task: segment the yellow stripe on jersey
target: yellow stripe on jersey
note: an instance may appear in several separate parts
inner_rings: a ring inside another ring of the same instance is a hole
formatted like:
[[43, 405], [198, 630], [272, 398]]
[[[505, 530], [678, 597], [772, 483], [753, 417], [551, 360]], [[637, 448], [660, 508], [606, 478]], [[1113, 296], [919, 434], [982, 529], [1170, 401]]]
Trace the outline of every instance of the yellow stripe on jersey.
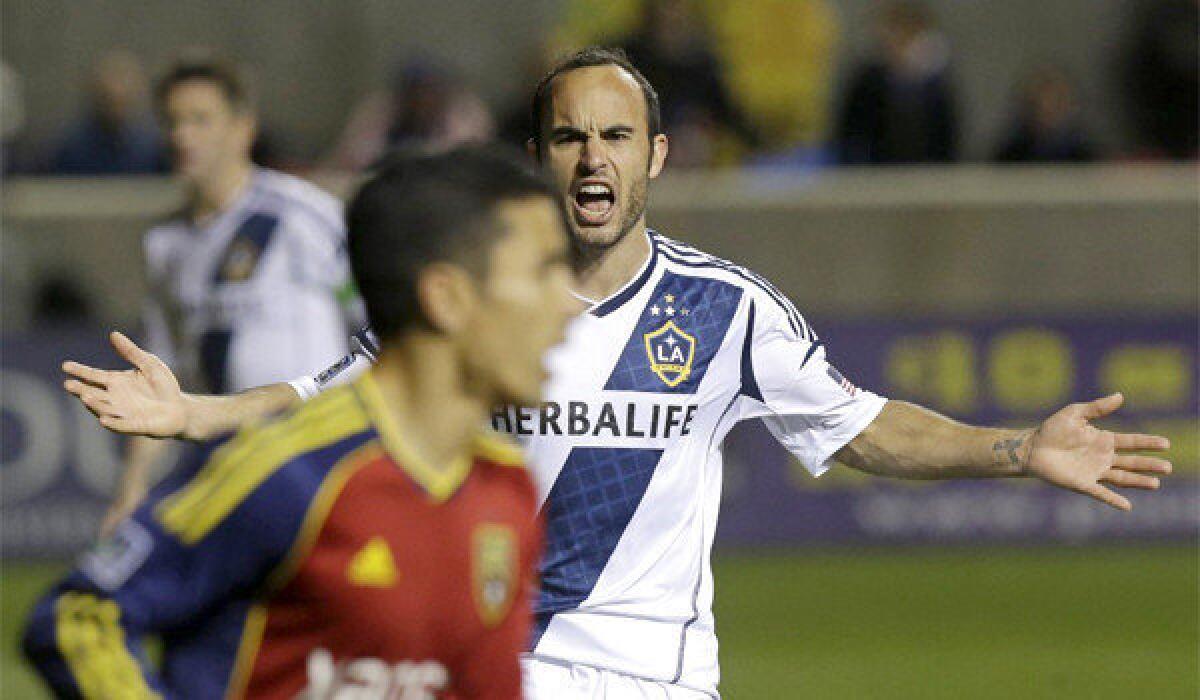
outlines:
[[244, 430], [235, 438], [212, 455], [208, 463], [187, 486], [163, 501], [159, 506], [159, 512], [188, 510], [211, 496], [222, 485], [222, 480], [230, 476], [231, 470], [218, 470], [217, 465], [229, 466], [243, 461], [256, 451], [261, 451], [265, 441], [282, 439], [283, 433], [293, 429], [298, 421], [303, 421], [318, 414], [324, 415], [340, 409], [351, 412], [355, 410], [342, 391], [319, 397], [285, 420]]
[[267, 579], [267, 590], [274, 591], [282, 587], [295, 573], [311, 551], [333, 505], [349, 478], [360, 469], [374, 460], [386, 455], [377, 441], [371, 441], [346, 456], [334, 467], [322, 483], [316, 495], [311, 501], [298, 534], [287, 554]]
[[460, 456], [443, 468], [433, 467], [414, 452], [404, 440], [400, 430], [388, 410], [381, 392], [369, 371], [351, 385], [358, 393], [372, 422], [380, 434], [384, 447], [400, 468], [407, 473], [438, 503], [444, 502], [453, 495], [469, 475], [473, 461], [469, 455]]
[[478, 456], [503, 466], [518, 468], [525, 468], [524, 457], [520, 447], [502, 435], [488, 430], [477, 436], [474, 446], [475, 452]]
[[119, 623], [120, 610], [115, 602], [84, 593], [65, 592], [56, 600], [56, 643], [83, 697], [88, 700], [141, 700], [161, 697], [150, 688], [137, 661], [126, 646], [124, 632]]
[[324, 447], [369, 428], [368, 420], [350, 390], [333, 389], [281, 421], [249, 429], [216, 452], [189, 484], [159, 504], [156, 513], [165, 530], [176, 534], [184, 544], [194, 544], [214, 529], [264, 481], [289, 461], [305, 453]]
[[243, 696], [253, 668], [264, 633], [267, 617], [267, 608], [260, 604], [254, 604], [248, 611], [234, 664], [225, 694], [225, 698], [239, 698]]

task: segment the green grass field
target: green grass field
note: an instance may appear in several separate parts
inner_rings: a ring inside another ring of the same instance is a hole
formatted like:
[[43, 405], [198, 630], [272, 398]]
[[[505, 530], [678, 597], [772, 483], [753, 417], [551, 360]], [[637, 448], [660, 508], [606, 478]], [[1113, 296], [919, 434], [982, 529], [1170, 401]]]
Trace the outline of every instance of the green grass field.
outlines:
[[[718, 627], [726, 698], [1114, 698], [1194, 699], [1200, 695], [1198, 632], [1197, 550], [1189, 546], [1129, 546], [1100, 548], [1036, 548], [797, 550], [719, 556], [716, 563]], [[60, 567], [8, 564], [3, 568], [3, 658], [0, 697], [18, 699], [44, 697], [20, 659], [15, 645], [25, 610]]]

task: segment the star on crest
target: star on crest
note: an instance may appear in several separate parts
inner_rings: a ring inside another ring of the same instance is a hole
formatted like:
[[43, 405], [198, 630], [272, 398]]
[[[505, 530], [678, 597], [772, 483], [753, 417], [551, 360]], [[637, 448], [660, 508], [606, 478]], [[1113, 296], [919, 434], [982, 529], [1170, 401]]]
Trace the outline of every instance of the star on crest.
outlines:
[[671, 293], [663, 294], [660, 301], [652, 304], [648, 309], [650, 315], [656, 317], [665, 316], [669, 318], [673, 318], [678, 315], [683, 316], [690, 316], [690, 309], [680, 307], [675, 305], [677, 299], [677, 295]]

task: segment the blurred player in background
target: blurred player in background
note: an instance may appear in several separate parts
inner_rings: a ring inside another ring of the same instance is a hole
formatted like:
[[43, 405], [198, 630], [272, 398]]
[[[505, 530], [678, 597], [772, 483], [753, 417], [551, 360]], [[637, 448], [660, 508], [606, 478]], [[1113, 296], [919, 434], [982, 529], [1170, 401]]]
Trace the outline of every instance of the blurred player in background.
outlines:
[[[548, 356], [551, 378], [542, 405], [499, 409], [492, 425], [521, 439], [538, 484], [548, 534], [530, 653], [524, 659], [529, 698], [716, 698], [719, 678], [710, 556], [722, 488], [722, 441], [736, 422], [757, 417], [814, 475], [821, 475], [837, 461], [870, 473], [909, 479], [1033, 476], [1127, 511], [1130, 502], [1104, 485], [1154, 489], [1172, 466], [1162, 459], [1124, 454], [1125, 450], [1167, 448], [1164, 438], [1103, 432], [1088, 423], [1119, 408], [1120, 394], [1062, 409], [1035, 429], [1011, 430], [966, 426], [915, 405], [883, 398], [855, 387], [827, 360], [822, 342], [788, 300], [756, 274], [650, 231], [645, 222], [648, 181], [662, 172], [668, 148], [653, 87], [620, 52], [593, 47], [562, 60], [538, 85], [533, 102], [531, 151], [548, 172], [569, 215], [577, 277], [576, 295], [590, 307], [568, 329], [566, 343]], [[245, 398], [184, 396], [158, 364], [118, 373], [69, 364], [68, 370], [92, 384], [68, 384], [106, 426], [123, 432], [203, 438], [196, 426], [216, 427], [245, 415]], [[262, 389], [280, 400], [295, 400], [296, 392], [284, 384]], [[328, 374], [308, 383], [320, 389]]]
[[[151, 692], [177, 697], [311, 698], [518, 698], [521, 690], [517, 656], [527, 642], [531, 621], [529, 604], [540, 541], [534, 488], [514, 445], [484, 431], [487, 414], [496, 403], [535, 404], [545, 375], [542, 358], [578, 305], [567, 292], [570, 271], [562, 213], [547, 184], [508, 157], [478, 149], [396, 161], [364, 185], [349, 208], [350, 254], [371, 320], [385, 345], [373, 369], [350, 385], [338, 387], [275, 422], [249, 429], [218, 449], [203, 464], [171, 477], [38, 606], [27, 631], [25, 651], [59, 696], [92, 698], [149, 697]], [[139, 648], [146, 634], [162, 634], [165, 649], [161, 673], [150, 671]]]
[[[250, 155], [256, 132], [256, 116], [248, 86], [233, 65], [209, 58], [180, 60], [157, 84], [155, 100], [171, 145], [175, 171], [185, 184], [188, 198], [183, 209], [149, 230], [144, 243], [150, 289], [145, 312], [147, 346], [178, 372], [185, 387], [214, 392], [238, 391], [316, 371], [333, 355], [346, 352], [346, 333], [362, 320], [345, 256], [345, 233], [340, 201], [305, 181], [253, 165]], [[103, 527], [110, 529], [144, 494], [145, 473], [163, 454], [163, 443], [135, 439], [130, 445], [118, 498]]]

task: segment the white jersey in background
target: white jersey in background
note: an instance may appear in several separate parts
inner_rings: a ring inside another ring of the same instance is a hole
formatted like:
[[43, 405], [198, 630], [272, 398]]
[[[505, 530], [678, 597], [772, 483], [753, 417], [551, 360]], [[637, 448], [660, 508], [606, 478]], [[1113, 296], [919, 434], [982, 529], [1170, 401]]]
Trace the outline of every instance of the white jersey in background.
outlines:
[[[651, 256], [635, 280], [570, 323], [565, 343], [549, 355], [550, 379], [542, 407], [501, 409], [492, 417], [493, 428], [513, 434], [524, 446], [541, 498], [547, 537], [531, 648], [525, 659], [526, 694], [530, 699], [574, 697], [569, 689], [578, 686], [623, 697], [704, 695], [716, 697], [719, 677], [710, 557], [722, 487], [722, 441], [738, 421], [760, 417], [774, 436], [816, 476], [829, 469], [831, 456], [873, 421], [886, 400], [852, 385], [826, 359], [821, 342], [786, 298], [751, 272], [651, 232]], [[342, 360], [319, 378], [293, 383], [305, 397], [332, 381], [339, 367], [363, 367], [363, 353]], [[638, 686], [648, 680], [660, 688]]]
[[341, 201], [303, 180], [267, 169], [255, 168], [247, 185], [230, 205], [198, 225], [181, 216], [157, 225], [146, 234], [144, 243], [150, 292], [145, 315], [148, 348], [177, 370], [186, 389], [216, 392], [237, 391], [314, 372], [347, 350], [346, 334], [360, 319], [345, 251], [345, 231]]

